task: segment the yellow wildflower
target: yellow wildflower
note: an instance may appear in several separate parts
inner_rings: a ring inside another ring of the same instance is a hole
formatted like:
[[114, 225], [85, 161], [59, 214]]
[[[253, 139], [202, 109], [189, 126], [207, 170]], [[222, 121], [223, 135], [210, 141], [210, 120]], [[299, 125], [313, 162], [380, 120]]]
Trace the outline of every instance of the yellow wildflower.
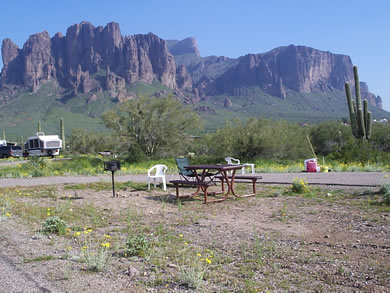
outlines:
[[196, 256], [201, 257], [201, 254], [199, 253], [196, 254], [198, 255]]
[[184, 245], [188, 245], [188, 242], [184, 242]]
[[209, 264], [211, 264], [211, 260], [208, 258], [206, 258], [205, 261]]
[[178, 236], [182, 238], [184, 236], [182, 234], [178, 234], [180, 235]]
[[112, 237], [110, 235], [106, 235], [105, 233], [104, 237], [110, 239]]
[[76, 232], [75, 231], [74, 236], [80, 236], [81, 233], [80, 232]]

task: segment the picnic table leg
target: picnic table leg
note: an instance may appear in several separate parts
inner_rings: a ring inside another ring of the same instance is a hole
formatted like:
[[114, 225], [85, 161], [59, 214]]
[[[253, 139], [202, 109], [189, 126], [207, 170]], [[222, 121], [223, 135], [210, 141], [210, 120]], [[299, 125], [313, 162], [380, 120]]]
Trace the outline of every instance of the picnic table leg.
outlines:
[[234, 191], [234, 183], [236, 170], [233, 170], [230, 183], [230, 186], [227, 187], [229, 188], [228, 191], [230, 189], [233, 195], [237, 196]]
[[224, 178], [220, 178], [221, 182], [221, 185], [222, 193], [224, 193]]
[[176, 190], [176, 200], [180, 199], [179, 198], [179, 188], [178, 184], [175, 184]]

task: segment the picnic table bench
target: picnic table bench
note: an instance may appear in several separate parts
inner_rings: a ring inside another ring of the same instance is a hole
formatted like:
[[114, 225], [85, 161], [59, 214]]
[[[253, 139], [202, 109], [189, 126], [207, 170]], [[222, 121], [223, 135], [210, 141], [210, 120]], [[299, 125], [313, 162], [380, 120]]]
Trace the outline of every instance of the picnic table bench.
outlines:
[[[262, 179], [262, 176], [254, 175], [235, 175], [234, 178], [235, 182], [239, 183], [240, 182], [245, 182], [249, 181], [253, 183], [252, 184], [253, 193], [246, 196], [256, 195], [256, 184], [257, 180]], [[221, 175], [218, 175], [214, 178], [221, 180], [222, 187], [222, 191], [224, 191], [224, 185], [225, 177]], [[229, 177], [227, 178], [232, 179], [232, 176], [230, 175], [227, 176]], [[236, 181], [237, 180], [239, 181]]]
[[[211, 185], [215, 185], [210, 181], [197, 181], [177, 180], [171, 180], [169, 182], [175, 185], [176, 191], [176, 199], [179, 199], [179, 186], [195, 186], [199, 188], [202, 187], [202, 189], [204, 193], [204, 203], [207, 203], [207, 188]], [[192, 194], [181, 196], [184, 197], [191, 197], [199, 193], [197, 193], [197, 192]]]

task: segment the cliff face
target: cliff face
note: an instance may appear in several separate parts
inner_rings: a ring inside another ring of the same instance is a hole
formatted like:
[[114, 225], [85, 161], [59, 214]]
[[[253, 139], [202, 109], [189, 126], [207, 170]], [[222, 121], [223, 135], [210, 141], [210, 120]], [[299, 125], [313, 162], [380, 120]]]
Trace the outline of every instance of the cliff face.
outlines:
[[109, 67], [111, 72], [123, 78], [129, 83], [140, 81], [151, 83], [155, 78], [163, 84], [173, 89], [177, 88], [176, 79], [176, 67], [174, 59], [168, 49], [165, 41], [150, 33], [148, 35], [122, 36], [118, 23], [110, 23], [104, 27], [95, 27], [86, 21], [69, 27], [64, 37], [59, 32], [51, 39], [46, 31], [31, 36], [20, 50], [10, 39], [3, 40], [2, 53], [4, 66], [2, 70], [2, 86], [9, 84], [26, 86], [35, 91], [42, 82], [51, 78], [56, 78], [63, 87], [73, 86], [77, 93], [81, 87], [85, 93], [94, 88], [94, 83], [90, 79], [90, 75], [102, 69]]
[[[309, 93], [320, 91], [324, 92], [338, 90], [344, 91], [344, 82], [354, 83], [351, 58], [347, 56], [334, 54], [302, 46], [293, 46], [281, 47], [262, 54], [250, 54], [236, 59], [224, 57], [209, 56], [201, 58], [195, 38], [188, 38], [181, 41], [165, 41], [150, 33], [146, 35], [122, 36], [119, 25], [113, 22], [104, 26], [94, 27], [90, 22], [82, 22], [68, 27], [65, 37], [60, 32], [51, 38], [47, 32], [32, 34], [20, 50], [10, 39], [3, 40], [1, 51], [4, 65], [1, 72], [0, 87], [6, 87], [12, 85], [29, 87], [34, 93], [43, 82], [52, 78], [57, 80], [63, 88], [73, 88], [74, 94], [107, 91], [120, 102], [130, 97], [126, 91], [126, 84], [134, 84], [139, 81], [151, 84], [156, 79], [180, 95], [185, 91], [189, 96], [184, 98], [195, 102], [208, 96], [224, 94], [239, 95], [242, 87], [257, 86], [270, 95], [284, 99], [288, 98], [288, 92]], [[382, 99], [370, 93], [365, 83], [361, 83], [362, 97], [367, 99], [371, 105], [382, 108]], [[101, 71], [106, 72], [106, 78], [101, 80], [94, 79], [93, 74]]]
[[[353, 65], [349, 56], [333, 54], [307, 47], [289, 45], [291, 46], [278, 48], [263, 54], [250, 54], [239, 58], [239, 63], [235, 66], [231, 68], [213, 82], [209, 88], [210, 93], [228, 92], [232, 94], [237, 94], [242, 86], [258, 86], [265, 92], [271, 95], [279, 97], [283, 99], [287, 97], [287, 90], [292, 90], [299, 93], [310, 93], [316, 91], [334, 91], [335, 89], [343, 91], [345, 82], [348, 82], [353, 85], [354, 81], [352, 69]], [[364, 84], [362, 88], [362, 94], [371, 104], [381, 108], [382, 104], [380, 97], [376, 97], [368, 91], [368, 87]]]

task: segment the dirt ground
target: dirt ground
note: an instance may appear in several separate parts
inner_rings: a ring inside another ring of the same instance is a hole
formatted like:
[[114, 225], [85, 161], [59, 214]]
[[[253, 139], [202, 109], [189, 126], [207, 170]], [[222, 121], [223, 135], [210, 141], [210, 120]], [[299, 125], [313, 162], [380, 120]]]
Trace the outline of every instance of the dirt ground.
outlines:
[[[3, 284], [1, 292], [186, 292], [194, 291], [205, 292], [390, 292], [390, 213], [379, 204], [373, 188], [316, 189], [311, 196], [293, 195], [286, 193], [288, 186], [262, 185], [255, 196], [237, 200], [232, 198], [220, 203], [204, 205], [201, 197], [177, 202], [174, 198], [174, 189], [170, 187], [167, 192], [157, 189], [150, 192], [130, 188], [118, 191], [118, 198], [112, 198], [110, 190], [97, 191], [90, 189], [64, 189], [68, 185], [61, 184], [54, 186], [56, 196], [38, 198], [40, 206], [58, 206], [70, 198], [73, 207], [93, 204], [94, 209], [102, 210], [108, 218], [99, 230], [101, 234], [108, 234], [114, 238], [130, 224], [119, 220], [125, 211], [135, 219], [132, 224], [145, 226], [144, 233], [151, 239], [157, 235], [159, 230], [170, 228], [171, 237], [182, 237], [191, 247], [211, 249], [215, 254], [213, 262], [208, 268], [201, 285], [195, 290], [178, 282], [179, 266], [174, 257], [161, 255], [160, 265], [141, 257], [128, 258], [115, 253], [106, 268], [101, 272], [89, 272], [84, 269], [83, 264], [70, 257], [67, 247], [76, 245], [71, 237], [38, 234], [37, 229], [40, 223], [28, 223], [21, 217], [10, 217], [0, 222], [1, 263], [3, 267], [0, 279]], [[25, 205], [36, 204], [37, 198], [24, 198]], [[118, 244], [122, 236], [117, 236]]]

